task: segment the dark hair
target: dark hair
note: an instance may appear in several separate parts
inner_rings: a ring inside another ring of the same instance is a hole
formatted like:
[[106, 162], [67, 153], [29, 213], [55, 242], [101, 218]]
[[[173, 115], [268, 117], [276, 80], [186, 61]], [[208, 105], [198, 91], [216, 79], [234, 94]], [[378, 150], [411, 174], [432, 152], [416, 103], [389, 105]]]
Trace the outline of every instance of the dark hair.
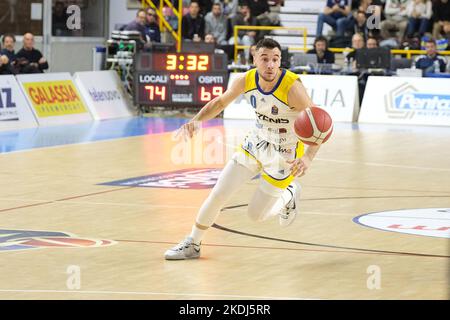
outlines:
[[366, 42], [366, 43], [370, 40], [372, 39], [373, 41], [374, 39], [378, 47], [379, 42], [377, 38], [373, 36], [368, 36]]
[[271, 49], [278, 48], [280, 51], [281, 53], [281, 45], [276, 41], [270, 38], [262, 38], [256, 45], [255, 51], [256, 50], [257, 52], [260, 48], [264, 48]]
[[324, 36], [319, 36], [315, 38], [314, 43], [314, 48], [318, 42], [325, 42], [325, 45], [327, 49], [328, 47], [328, 41], [326, 37]]
[[5, 43], [5, 39], [8, 37], [13, 39], [14, 42], [16, 42], [16, 39], [14, 35], [9, 33], [7, 34], [6, 34], [2, 37], [2, 41], [3, 45]]

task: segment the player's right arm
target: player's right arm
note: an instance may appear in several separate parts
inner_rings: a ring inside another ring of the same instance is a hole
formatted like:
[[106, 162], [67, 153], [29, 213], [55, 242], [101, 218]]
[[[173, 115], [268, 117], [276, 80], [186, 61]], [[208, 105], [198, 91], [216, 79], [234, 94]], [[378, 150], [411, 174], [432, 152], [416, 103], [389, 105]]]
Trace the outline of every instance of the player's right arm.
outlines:
[[230, 88], [227, 89], [224, 94], [220, 96], [215, 98], [206, 104], [189, 122], [185, 124], [179, 129], [179, 133], [181, 133], [186, 137], [192, 138], [195, 132], [198, 128], [198, 123], [202, 121], [206, 121], [214, 118], [218, 115], [233, 101], [240, 95], [245, 92], [245, 75], [247, 74], [242, 74], [234, 81]]

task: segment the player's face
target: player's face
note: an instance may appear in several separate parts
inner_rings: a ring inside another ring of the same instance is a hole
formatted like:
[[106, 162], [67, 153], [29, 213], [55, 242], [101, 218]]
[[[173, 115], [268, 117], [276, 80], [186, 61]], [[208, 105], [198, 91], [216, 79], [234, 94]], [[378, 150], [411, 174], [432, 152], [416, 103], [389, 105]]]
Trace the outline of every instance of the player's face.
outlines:
[[255, 54], [255, 65], [257, 69], [259, 76], [264, 80], [268, 82], [272, 82], [276, 77], [280, 67], [281, 63], [281, 51], [277, 48], [270, 49], [266, 48], [259, 48]]

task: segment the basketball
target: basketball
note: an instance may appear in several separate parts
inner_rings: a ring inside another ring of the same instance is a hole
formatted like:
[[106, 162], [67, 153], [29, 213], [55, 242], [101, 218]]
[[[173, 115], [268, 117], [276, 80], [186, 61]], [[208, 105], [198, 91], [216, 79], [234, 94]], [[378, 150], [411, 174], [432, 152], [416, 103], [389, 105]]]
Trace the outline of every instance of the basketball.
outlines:
[[333, 129], [333, 123], [331, 118], [329, 114], [324, 110], [318, 107], [312, 107], [304, 110], [299, 114], [294, 123], [294, 127], [296, 134], [301, 141], [306, 144], [311, 145], [319, 145], [326, 142], [330, 137], [332, 133]]

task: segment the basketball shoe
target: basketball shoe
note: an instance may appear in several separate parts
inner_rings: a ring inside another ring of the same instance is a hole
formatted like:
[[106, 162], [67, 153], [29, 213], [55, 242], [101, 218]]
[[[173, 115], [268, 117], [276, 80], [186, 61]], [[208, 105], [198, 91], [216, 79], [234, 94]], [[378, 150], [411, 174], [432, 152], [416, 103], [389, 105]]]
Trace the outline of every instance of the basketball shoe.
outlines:
[[294, 180], [286, 189], [291, 193], [292, 197], [290, 201], [282, 208], [279, 214], [279, 220], [280, 226], [285, 227], [289, 226], [295, 219], [297, 214], [299, 213], [300, 194], [301, 190], [301, 186]]
[[200, 257], [200, 247], [201, 243], [196, 245], [191, 237], [187, 237], [181, 242], [177, 245], [170, 249], [165, 252], [165, 260], [178, 260], [195, 259]]

